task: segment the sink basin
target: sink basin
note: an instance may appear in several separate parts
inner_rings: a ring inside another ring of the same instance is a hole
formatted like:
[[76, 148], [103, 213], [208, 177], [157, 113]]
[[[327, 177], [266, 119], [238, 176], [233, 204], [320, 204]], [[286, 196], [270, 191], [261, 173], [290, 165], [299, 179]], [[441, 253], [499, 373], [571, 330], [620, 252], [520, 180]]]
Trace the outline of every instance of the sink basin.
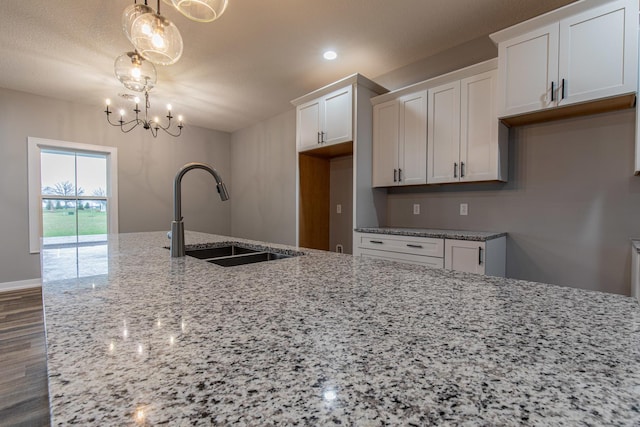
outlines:
[[289, 258], [291, 257], [291, 255], [269, 252], [258, 252], [256, 253], [225, 257], [215, 258], [206, 261], [225, 267], [229, 267], [249, 264], [267, 261]]
[[196, 249], [186, 250], [184, 254], [200, 259], [208, 259], [215, 258], [232, 256], [236, 255], [260, 252], [260, 251], [236, 245], [227, 245], [229, 246], [214, 247], [210, 248]]
[[247, 245], [242, 243], [230, 242], [222, 242], [217, 243], [198, 245], [193, 245], [185, 250], [186, 255], [225, 267], [229, 267], [282, 259], [288, 258], [304, 254], [299, 252], [285, 250], [281, 252], [280, 250], [264, 246]]

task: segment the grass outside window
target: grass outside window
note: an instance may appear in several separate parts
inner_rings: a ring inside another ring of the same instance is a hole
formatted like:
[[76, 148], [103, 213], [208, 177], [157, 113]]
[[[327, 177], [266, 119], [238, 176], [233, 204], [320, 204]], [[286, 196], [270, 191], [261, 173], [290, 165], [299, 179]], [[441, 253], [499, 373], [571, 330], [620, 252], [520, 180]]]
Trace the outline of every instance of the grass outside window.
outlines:
[[[88, 209], [62, 208], [63, 209], [43, 210], [43, 237], [52, 237], [86, 235], [107, 234], [107, 213], [98, 209]], [[78, 229], [76, 234], [76, 215]]]

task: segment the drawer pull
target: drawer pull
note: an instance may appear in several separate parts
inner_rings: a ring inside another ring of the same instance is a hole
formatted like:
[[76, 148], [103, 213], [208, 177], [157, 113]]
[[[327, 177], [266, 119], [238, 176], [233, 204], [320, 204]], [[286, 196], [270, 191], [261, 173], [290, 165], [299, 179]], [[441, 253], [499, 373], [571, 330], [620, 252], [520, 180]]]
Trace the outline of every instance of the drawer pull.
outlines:
[[370, 243], [377, 244], [381, 244], [385, 243], [383, 241], [375, 240], [370, 240]]
[[478, 265], [482, 265], [483, 263], [482, 251], [483, 251], [482, 247], [479, 247], [478, 250]]
[[406, 244], [407, 247], [413, 248], [417, 248], [422, 249], [423, 247], [422, 245], [412, 244]]

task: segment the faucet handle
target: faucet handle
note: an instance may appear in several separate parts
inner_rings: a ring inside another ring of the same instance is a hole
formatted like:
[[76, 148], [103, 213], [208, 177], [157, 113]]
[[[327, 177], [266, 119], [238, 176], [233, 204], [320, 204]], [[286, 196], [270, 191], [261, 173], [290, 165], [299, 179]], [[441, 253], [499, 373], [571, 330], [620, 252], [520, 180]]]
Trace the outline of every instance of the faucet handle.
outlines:
[[171, 235], [172, 235], [171, 231], [168, 231], [167, 234], [167, 238], [170, 239], [171, 239]]

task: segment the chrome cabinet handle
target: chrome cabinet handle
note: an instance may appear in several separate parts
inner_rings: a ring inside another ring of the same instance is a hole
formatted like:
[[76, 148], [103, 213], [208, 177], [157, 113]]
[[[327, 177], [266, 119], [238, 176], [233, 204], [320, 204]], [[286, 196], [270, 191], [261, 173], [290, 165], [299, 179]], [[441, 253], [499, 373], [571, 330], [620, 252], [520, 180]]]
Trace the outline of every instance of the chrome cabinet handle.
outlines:
[[555, 101], [554, 100], [554, 92], [555, 88], [554, 81], [552, 81], [551, 84], [551, 102]]
[[422, 249], [423, 247], [422, 245], [412, 244], [406, 244], [407, 247], [414, 248], [418, 248]]
[[464, 162], [460, 162], [460, 177], [463, 178], [464, 176], [464, 166], [465, 166]]
[[483, 251], [482, 247], [479, 247], [478, 254], [478, 265], [482, 265], [483, 261], [482, 256], [482, 251]]
[[457, 175], [457, 166], [458, 168], [457, 162], [454, 162], [454, 178], [455, 178], [459, 177]]
[[562, 82], [561, 95], [561, 99], [565, 99], [565, 80], [563, 77]]
[[394, 175], [392, 176], [394, 176], [393, 181], [396, 182], [397, 182], [397, 169], [394, 168], [394, 173], [393, 171]]
[[402, 169], [399, 168], [398, 171], [398, 182], [401, 182], [402, 180]]
[[383, 241], [375, 240], [370, 240], [370, 243], [377, 244], [383, 244]]
[[317, 143], [320, 144], [321, 142], [320, 138], [321, 138], [320, 132], [317, 132]]

